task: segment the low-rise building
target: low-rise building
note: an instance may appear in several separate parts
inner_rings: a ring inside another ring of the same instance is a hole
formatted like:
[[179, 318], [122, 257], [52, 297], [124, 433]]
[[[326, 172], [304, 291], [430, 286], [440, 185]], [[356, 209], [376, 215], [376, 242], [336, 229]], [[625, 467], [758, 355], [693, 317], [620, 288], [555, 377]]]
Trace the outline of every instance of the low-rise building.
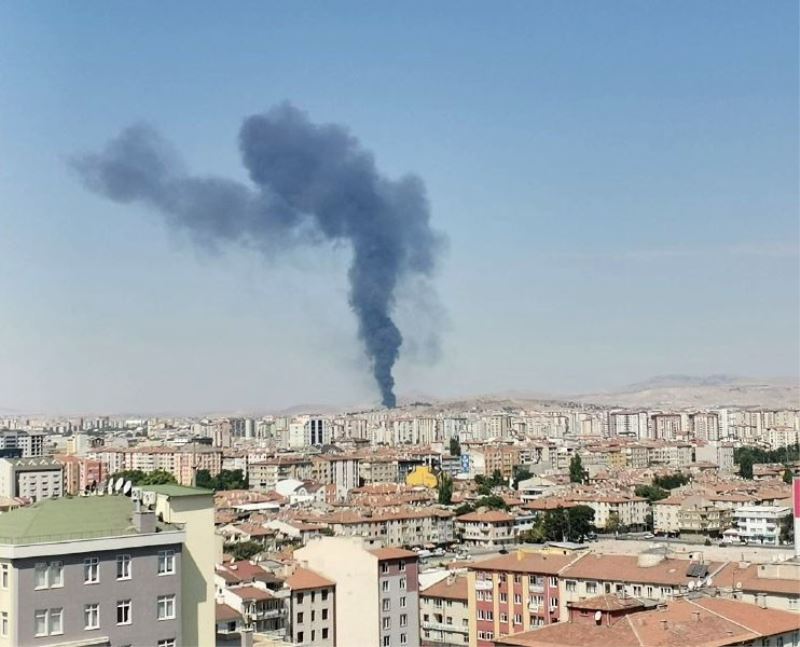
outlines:
[[[336, 644], [335, 625], [335, 582], [307, 568], [297, 567], [287, 579], [286, 584], [290, 590], [289, 619], [289, 636], [294, 644], [330, 647]], [[342, 644], [348, 644], [344, 640]]]
[[485, 547], [500, 547], [512, 544], [516, 540], [515, 529], [515, 518], [506, 512], [499, 510], [489, 510], [485, 511], [474, 511], [455, 518], [457, 536], [460, 542], [468, 546]]
[[45, 457], [38, 458], [0, 458], [0, 496], [12, 498], [23, 497], [35, 502], [45, 498], [61, 497], [64, 491], [63, 467], [58, 461]]
[[422, 639], [422, 647], [454, 647], [469, 644], [468, 578], [465, 574], [452, 574], [420, 591], [420, 608]]
[[780, 545], [781, 523], [792, 514], [791, 508], [782, 506], [745, 506], [734, 511], [733, 515], [739, 540], [740, 542], [774, 545]]

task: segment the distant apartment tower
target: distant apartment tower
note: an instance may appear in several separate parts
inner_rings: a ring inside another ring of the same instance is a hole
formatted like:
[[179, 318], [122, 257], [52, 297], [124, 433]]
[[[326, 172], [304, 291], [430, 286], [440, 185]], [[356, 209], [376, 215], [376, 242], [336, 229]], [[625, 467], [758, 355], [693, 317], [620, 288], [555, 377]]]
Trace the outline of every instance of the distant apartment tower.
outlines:
[[64, 490], [63, 468], [61, 464], [54, 460], [47, 458], [1, 458], [0, 463], [0, 496], [11, 498], [20, 497], [27, 498], [34, 502], [43, 499], [63, 496]]
[[418, 556], [413, 552], [397, 548], [371, 548], [363, 539], [356, 537], [325, 537], [311, 541], [293, 554], [297, 560], [322, 575], [336, 582], [336, 611], [335, 615], [336, 641], [338, 645], [359, 645], [381, 647], [420, 647], [418, 575]]
[[681, 414], [654, 414], [651, 419], [649, 434], [650, 437], [655, 439], [672, 440], [676, 439], [682, 433]]
[[625, 436], [634, 438], [645, 439], [648, 435], [648, 417], [646, 412], [613, 412], [609, 414], [609, 434], [612, 436]]
[[0, 433], [0, 450], [7, 449], [20, 449], [22, 457], [26, 458], [33, 457], [38, 457], [44, 455], [44, 442], [45, 434], [36, 432], [29, 432], [21, 430], [2, 430]]
[[306, 446], [319, 446], [331, 443], [331, 429], [329, 421], [320, 417], [311, 417], [304, 423], [304, 441]]
[[720, 439], [720, 432], [719, 417], [716, 413], [710, 412], [699, 412], [690, 415], [690, 428], [695, 438], [699, 440], [716, 441]]

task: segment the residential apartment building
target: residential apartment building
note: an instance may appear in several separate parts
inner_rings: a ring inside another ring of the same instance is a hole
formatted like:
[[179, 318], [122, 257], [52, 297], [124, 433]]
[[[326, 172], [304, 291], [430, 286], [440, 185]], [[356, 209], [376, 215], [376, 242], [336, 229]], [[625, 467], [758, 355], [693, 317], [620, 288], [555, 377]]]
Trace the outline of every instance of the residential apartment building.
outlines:
[[51, 458], [41, 457], [37, 458], [0, 458], [0, 496], [11, 498], [23, 497], [35, 502], [45, 498], [61, 497], [64, 491], [63, 469], [61, 464]]
[[623, 555], [604, 555], [593, 553], [585, 554], [561, 571], [559, 593], [561, 618], [567, 618], [567, 602], [574, 602], [604, 594], [616, 594], [662, 601], [671, 600], [675, 595], [688, 592], [690, 582], [693, 587], [703, 582], [706, 577], [713, 577], [725, 565], [720, 562], [703, 562], [700, 551], [695, 555], [696, 561], [666, 558], [662, 552], [645, 552], [637, 556]]
[[44, 446], [45, 434], [38, 432], [32, 432], [21, 430], [11, 430], [5, 429], [0, 431], [0, 450], [7, 450], [18, 449], [21, 453], [22, 458], [41, 457], [44, 453]]
[[454, 513], [437, 507], [412, 507], [381, 508], [365, 511], [349, 510], [307, 518], [311, 521], [327, 525], [337, 536], [360, 537], [381, 542], [384, 546], [399, 547], [419, 547], [429, 544], [442, 544], [452, 542], [455, 538], [453, 519]]
[[516, 542], [515, 517], [506, 512], [499, 510], [488, 510], [486, 511], [474, 511], [455, 518], [456, 532], [459, 542], [465, 545], [488, 548], [495, 547], [502, 547]]
[[755, 543], [775, 546], [780, 545], [781, 523], [792, 515], [791, 508], [783, 506], [745, 506], [737, 509], [732, 513], [740, 542]]
[[395, 548], [373, 548], [362, 538], [326, 537], [310, 541], [306, 546], [295, 551], [295, 560], [336, 583], [335, 623], [337, 644], [345, 646], [367, 645], [379, 647], [420, 646], [419, 626], [418, 557], [414, 552]]
[[335, 596], [336, 586], [335, 582], [307, 568], [297, 567], [287, 579], [286, 584], [290, 590], [289, 607], [289, 634], [292, 642], [297, 645], [328, 647], [336, 646], [335, 623]]
[[510, 554], [472, 564], [468, 572], [469, 647], [491, 647], [496, 638], [527, 631], [532, 628], [557, 622], [559, 618], [559, 572], [577, 559], [578, 555], [566, 555], [554, 553], [516, 551]]
[[646, 498], [627, 495], [602, 495], [589, 494], [585, 495], [574, 495], [570, 497], [575, 504], [589, 506], [595, 511], [594, 524], [597, 528], [607, 528], [610, 519], [615, 518], [622, 527], [644, 527], [650, 507]]
[[452, 574], [420, 591], [421, 641], [423, 647], [460, 647], [469, 643], [469, 627], [468, 582], [466, 574]]
[[183, 580], [186, 530], [176, 525], [158, 522], [153, 511], [136, 512], [132, 501], [122, 495], [47, 500], [0, 515], [0, 646], [71, 644], [106, 646], [147, 644], [162, 647], [177, 647], [187, 642], [181, 610], [184, 591]]

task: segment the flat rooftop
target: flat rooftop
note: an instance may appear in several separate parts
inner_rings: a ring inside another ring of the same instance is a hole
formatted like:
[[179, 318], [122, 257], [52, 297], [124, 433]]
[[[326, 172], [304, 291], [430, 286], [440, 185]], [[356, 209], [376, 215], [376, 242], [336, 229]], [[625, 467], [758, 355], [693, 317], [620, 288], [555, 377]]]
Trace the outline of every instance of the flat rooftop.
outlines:
[[[71, 497], [48, 499], [42, 500], [30, 506], [16, 509], [0, 515], [0, 544], [33, 544], [59, 541], [133, 535], [139, 534], [132, 524], [133, 501], [127, 497], [120, 495], [106, 495], [102, 496]], [[156, 532], [174, 531], [179, 530], [177, 526], [161, 523], [156, 523]]]

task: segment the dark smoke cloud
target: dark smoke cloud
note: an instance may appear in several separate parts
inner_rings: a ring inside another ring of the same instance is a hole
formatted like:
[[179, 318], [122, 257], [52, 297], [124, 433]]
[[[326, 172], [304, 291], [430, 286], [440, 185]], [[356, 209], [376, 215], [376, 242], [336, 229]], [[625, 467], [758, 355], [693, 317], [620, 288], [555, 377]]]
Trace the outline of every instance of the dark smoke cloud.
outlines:
[[441, 239], [430, 227], [430, 216], [423, 183], [413, 175], [390, 181], [378, 172], [373, 158], [346, 129], [335, 124], [312, 124], [305, 113], [288, 104], [282, 104], [265, 113], [246, 118], [239, 132], [239, 147], [253, 187], [224, 178], [188, 176], [177, 156], [152, 128], [140, 124], [126, 129], [101, 152], [80, 157], [73, 163], [89, 189], [119, 203], [142, 203], [162, 214], [170, 225], [188, 231], [197, 242], [213, 248], [229, 242], [256, 247], [267, 256], [292, 244], [327, 241], [349, 241], [353, 255], [348, 274], [350, 285], [349, 303], [357, 318], [359, 337], [363, 342], [385, 406], [395, 406], [393, 367], [398, 357], [403, 338], [393, 319], [396, 289], [403, 279], [427, 280], [433, 272]]

